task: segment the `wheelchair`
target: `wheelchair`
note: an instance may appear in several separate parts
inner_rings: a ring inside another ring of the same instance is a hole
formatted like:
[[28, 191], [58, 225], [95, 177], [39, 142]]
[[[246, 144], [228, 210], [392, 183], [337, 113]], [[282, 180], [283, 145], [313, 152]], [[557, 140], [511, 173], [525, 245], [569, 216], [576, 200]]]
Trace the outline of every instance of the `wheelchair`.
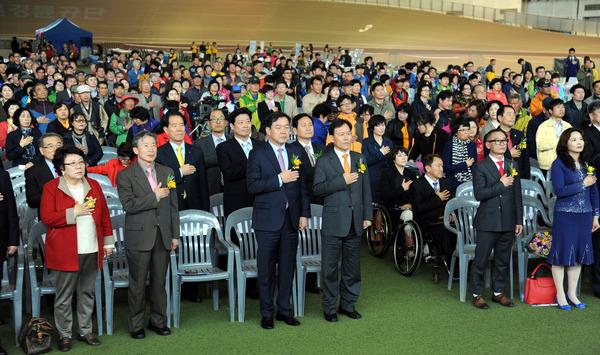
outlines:
[[387, 209], [383, 204], [377, 203], [373, 203], [373, 222], [369, 228], [368, 227], [365, 234], [369, 251], [371, 254], [377, 257], [384, 257], [390, 245], [390, 241], [392, 230], [392, 219]]

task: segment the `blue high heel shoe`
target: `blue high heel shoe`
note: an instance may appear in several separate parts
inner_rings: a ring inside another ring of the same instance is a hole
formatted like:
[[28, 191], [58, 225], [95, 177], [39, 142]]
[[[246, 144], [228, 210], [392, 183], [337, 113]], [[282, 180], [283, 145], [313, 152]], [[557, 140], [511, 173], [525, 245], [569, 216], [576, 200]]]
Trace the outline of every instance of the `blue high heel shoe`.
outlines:
[[585, 309], [587, 308], [587, 304], [583, 303], [584, 302], [577, 303], [577, 304], [573, 302], [569, 299], [570, 303], [571, 302], [575, 308], [580, 309]]
[[557, 306], [560, 310], [569, 311], [573, 310], [572, 309], [571, 305], [568, 304], [568, 303], [565, 305], [560, 305], [556, 299]]

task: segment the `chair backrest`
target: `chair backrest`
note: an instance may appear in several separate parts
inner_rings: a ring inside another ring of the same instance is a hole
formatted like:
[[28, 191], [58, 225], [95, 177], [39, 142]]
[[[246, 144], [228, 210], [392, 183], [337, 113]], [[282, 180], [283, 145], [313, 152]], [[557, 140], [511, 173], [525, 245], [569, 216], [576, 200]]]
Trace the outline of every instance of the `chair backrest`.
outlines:
[[101, 186], [102, 187], [113, 187], [112, 183], [108, 177], [104, 175], [98, 174], [88, 174], [87, 176], [92, 179], [98, 182]]
[[530, 168], [530, 172], [531, 180], [534, 181], [538, 182], [545, 190], [546, 188], [546, 184], [547, 182], [546, 177], [543, 173], [538, 167], [532, 166]]
[[225, 240], [233, 243], [231, 236], [231, 230], [234, 229], [237, 235], [239, 244], [238, 245], [242, 262], [249, 261], [255, 261], [257, 257], [257, 244], [255, 234], [252, 225], [252, 217], [253, 207], [246, 207], [231, 213], [226, 219], [225, 234]]
[[117, 199], [119, 198], [118, 191], [117, 189], [111, 186], [103, 186], [102, 189], [104, 195], [107, 200], [112, 199]]
[[113, 147], [106, 146], [102, 146], [102, 150], [104, 154], [108, 154], [112, 153], [116, 155], [117, 153], [117, 148]]
[[20, 177], [24, 177], [25, 171], [17, 167], [14, 167], [7, 169], [7, 173], [8, 172], [11, 179], [11, 180]]
[[40, 253], [44, 254], [44, 249], [46, 230], [46, 226], [42, 222], [38, 222], [29, 230], [27, 245], [30, 252], [36, 244], [40, 249]]
[[319, 256], [321, 253], [321, 239], [322, 219], [323, 205], [311, 204], [311, 216], [308, 220], [308, 225], [306, 229], [302, 231], [299, 231], [299, 247], [301, 250], [301, 256], [306, 257]]
[[222, 238], [222, 231], [219, 222], [215, 216], [209, 212], [198, 210], [187, 210], [179, 212], [180, 222], [180, 243], [178, 249], [178, 268], [192, 266], [209, 266], [214, 265], [215, 234], [220, 235], [217, 237]]
[[98, 165], [101, 165], [106, 163], [109, 161], [118, 157], [116, 153], [106, 152], [105, 152], [102, 157], [98, 162]]
[[115, 242], [115, 247], [113, 252], [110, 258], [112, 263], [112, 275], [123, 274], [128, 274], [128, 267], [125, 248], [125, 241], [124, 237], [125, 231], [125, 214], [119, 214], [111, 217], [111, 222], [113, 231], [113, 235]]
[[119, 199], [114, 198], [111, 198], [107, 199], [107, 207], [109, 211], [109, 215], [112, 217], [120, 214], [124, 214], [125, 213], [123, 208]]
[[458, 186], [456, 190], [456, 197], [474, 196], [473, 186], [473, 182], [465, 182]]
[[522, 194], [536, 198], [539, 198], [543, 205], [547, 205], [547, 198], [545, 192], [540, 184], [534, 181], [526, 179], [521, 179], [521, 188]]
[[550, 222], [548, 226], [551, 226], [553, 222], [554, 213], [554, 209], [556, 202], [557, 198], [555, 195], [548, 200], [548, 218], [549, 222]]
[[457, 235], [457, 248], [460, 253], [464, 253], [464, 245], [472, 245], [476, 244], [476, 233], [474, 227], [474, 220], [477, 209], [479, 205], [479, 202], [468, 197], [457, 197], [448, 201], [445, 207], [444, 216], [444, 224], [447, 229]]
[[550, 224], [546, 210], [541, 202], [538, 198], [529, 196], [522, 196], [523, 208], [523, 236], [526, 237], [534, 233], [538, 232], [539, 227], [538, 222], [538, 217], [541, 217], [545, 223]]
[[13, 179], [12, 180], [12, 185], [14, 196], [16, 197], [22, 194], [25, 195], [25, 189], [26, 181], [24, 176], [20, 176]]
[[549, 200], [553, 195], [554, 197], [554, 192], [552, 183], [551, 174], [551, 169], [548, 169], [547, 173], [546, 174], [546, 186], [545, 184], [546, 191], [546, 195]]
[[216, 216], [216, 217], [219, 222], [221, 226], [221, 228], [224, 228], [225, 223], [225, 219], [223, 199], [223, 193], [218, 193], [210, 196], [210, 209], [214, 216]]

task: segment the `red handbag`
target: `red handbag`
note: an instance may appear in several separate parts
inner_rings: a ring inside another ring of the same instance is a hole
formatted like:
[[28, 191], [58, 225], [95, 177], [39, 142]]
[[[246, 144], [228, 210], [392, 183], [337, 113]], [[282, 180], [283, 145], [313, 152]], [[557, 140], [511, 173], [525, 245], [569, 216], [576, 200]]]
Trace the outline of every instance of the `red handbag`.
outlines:
[[546, 263], [542, 263], [536, 267], [528, 277], [525, 284], [524, 301], [525, 303], [533, 305], [554, 304], [556, 303], [556, 293], [557, 293], [553, 278], [546, 276], [537, 276], [538, 270], [543, 267], [551, 271], [551, 267]]

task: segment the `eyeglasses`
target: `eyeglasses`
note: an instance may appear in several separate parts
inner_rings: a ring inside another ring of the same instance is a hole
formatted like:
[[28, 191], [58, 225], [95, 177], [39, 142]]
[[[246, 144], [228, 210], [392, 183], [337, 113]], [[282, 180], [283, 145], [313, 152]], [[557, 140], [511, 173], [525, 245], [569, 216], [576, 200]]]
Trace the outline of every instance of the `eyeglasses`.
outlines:
[[85, 164], [85, 162], [83, 161], [76, 161], [78, 162], [64, 163], [65, 166], [75, 167], [78, 166], [84, 166]]
[[507, 144], [508, 140], [506, 139], [494, 139], [496, 140], [492, 140], [486, 141], [492, 143], [493, 143], [497, 145], [503, 145]]
[[47, 149], [57, 149], [62, 147], [62, 144], [58, 144], [60, 145], [50, 145], [42, 146], [42, 148]]
[[85, 119], [76, 119], [72, 121], [75, 123], [87, 123], [87, 120]]

